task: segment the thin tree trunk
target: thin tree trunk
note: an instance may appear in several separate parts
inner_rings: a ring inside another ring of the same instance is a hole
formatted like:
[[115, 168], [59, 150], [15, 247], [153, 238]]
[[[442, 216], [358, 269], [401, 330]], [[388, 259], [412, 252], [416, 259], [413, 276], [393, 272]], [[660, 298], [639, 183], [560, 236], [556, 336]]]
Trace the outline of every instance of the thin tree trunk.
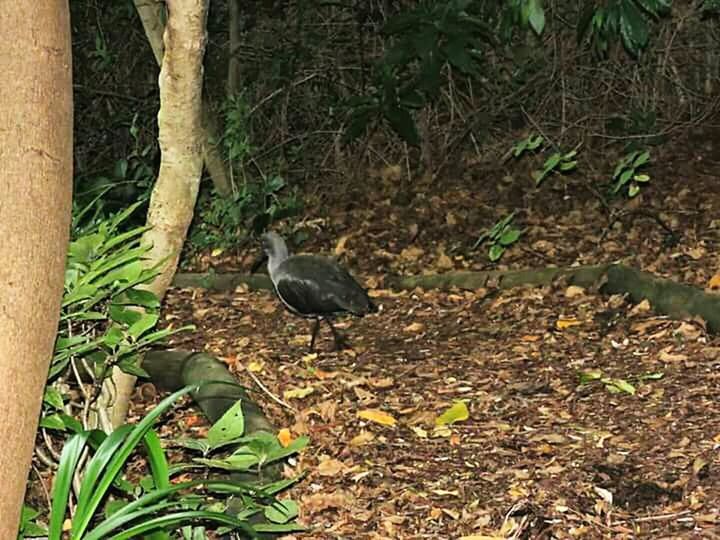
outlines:
[[0, 452], [0, 476], [4, 485], [0, 502], [0, 538], [16, 538], [44, 388], [58, 326], [70, 219], [72, 178], [72, 94], [69, 9], [67, 0], [48, 0], [41, 2], [6, 2], [0, 11], [0, 70], [5, 76], [0, 88], [0, 236], [0, 415], [5, 424]]
[[[216, 192], [223, 197], [229, 196], [232, 192], [232, 183], [226, 166], [217, 145], [220, 140], [219, 123], [216, 116], [205, 99], [202, 104], [203, 112], [202, 134], [203, 154], [205, 166], [213, 182]], [[164, 15], [164, 4], [156, 0], [133, 0], [147, 38], [157, 62], [161, 66], [164, 53], [163, 35], [164, 25], [163, 19]]]
[[241, 41], [241, 13], [239, 0], [228, 0], [228, 8], [229, 12], [228, 19], [229, 42], [228, 49], [229, 59], [228, 66], [227, 85], [228, 95], [232, 97], [240, 91], [240, 63], [238, 57], [240, 41]]
[[[161, 159], [159, 175], [151, 196], [147, 222], [152, 227], [144, 236], [143, 240], [152, 246], [147, 263], [151, 266], [162, 262], [161, 273], [147, 288], [162, 299], [174, 276], [182, 248], [192, 219], [202, 172], [202, 87], [203, 59], [206, 41], [206, 24], [208, 0], [167, 0], [168, 20], [164, 33], [165, 52], [159, 79], [161, 104], [158, 118]], [[116, 369], [108, 387], [116, 391], [110, 416], [115, 427], [124, 422], [136, 378]]]

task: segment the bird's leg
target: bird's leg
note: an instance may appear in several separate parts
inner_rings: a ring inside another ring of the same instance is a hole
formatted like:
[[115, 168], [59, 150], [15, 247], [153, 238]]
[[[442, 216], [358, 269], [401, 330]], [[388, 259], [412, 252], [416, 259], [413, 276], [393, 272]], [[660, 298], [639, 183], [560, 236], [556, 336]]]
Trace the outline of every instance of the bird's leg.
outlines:
[[335, 351], [341, 350], [349, 348], [349, 344], [346, 339], [346, 338], [339, 334], [332, 324], [330, 319], [325, 319], [329, 326], [332, 332], [334, 339]]
[[310, 345], [310, 352], [313, 352], [316, 338], [317, 335], [320, 327], [320, 319], [316, 318], [312, 333], [312, 335]]

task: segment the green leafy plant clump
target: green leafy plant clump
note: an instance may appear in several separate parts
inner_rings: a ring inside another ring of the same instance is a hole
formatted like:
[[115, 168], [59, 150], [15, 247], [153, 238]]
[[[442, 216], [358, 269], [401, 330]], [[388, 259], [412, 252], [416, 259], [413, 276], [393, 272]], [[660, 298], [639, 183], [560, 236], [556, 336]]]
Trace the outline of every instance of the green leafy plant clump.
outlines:
[[500, 220], [491, 228], [481, 234], [471, 249], [477, 249], [482, 243], [487, 242], [489, 246], [488, 256], [490, 261], [495, 262], [501, 258], [507, 248], [518, 240], [523, 233], [522, 230], [514, 226], [512, 222], [515, 216], [515, 211]]
[[[302, 529], [292, 521], [297, 514], [297, 504], [288, 500], [279, 501], [273, 496], [293, 483], [290, 479], [271, 484], [252, 486], [243, 483], [204, 479], [176, 482], [170, 481], [174, 476], [193, 467], [188, 465], [170, 466], [158, 437], [152, 427], [159, 417], [168, 410], [177, 399], [196, 388], [185, 387], [166, 398], [136, 425], [124, 425], [108, 435], [96, 430], [78, 432], [65, 443], [53, 488], [48, 534], [49, 540], [65, 539], [63, 528], [67, 518], [71, 516], [70, 540], [132, 539], [146, 536], [155, 540], [170, 539], [173, 531], [182, 529], [185, 536], [194, 523], [211, 523], [225, 531], [236, 531], [252, 539], [262, 532], [289, 532]], [[213, 428], [217, 442], [230, 443], [227, 439], [243, 432], [242, 414], [238, 403]], [[142, 443], [149, 467], [150, 475], [135, 483], [129, 482], [122, 474]], [[240, 511], [226, 513], [224, 502], [231, 495], [243, 501]], [[264, 521], [251, 525], [249, 519], [259, 514], [266, 516]], [[300, 450], [305, 445], [295, 445], [286, 455]], [[79, 486], [71, 503], [74, 484]], [[202, 538], [196, 529], [191, 538]], [[81, 458], [88, 451], [91, 456], [87, 461]]]

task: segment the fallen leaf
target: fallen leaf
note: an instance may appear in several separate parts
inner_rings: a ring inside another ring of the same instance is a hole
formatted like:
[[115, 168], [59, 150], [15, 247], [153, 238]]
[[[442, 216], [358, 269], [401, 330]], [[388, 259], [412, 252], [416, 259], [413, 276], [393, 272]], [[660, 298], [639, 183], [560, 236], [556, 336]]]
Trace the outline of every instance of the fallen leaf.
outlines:
[[321, 476], [331, 477], [332, 476], [336, 476], [344, 472], [347, 468], [344, 463], [338, 460], [334, 459], [327, 459], [320, 461], [317, 467], [318, 474]]
[[585, 288], [574, 285], [570, 285], [565, 291], [565, 297], [571, 299], [573, 298], [585, 296], [586, 293]]
[[292, 441], [291, 431], [287, 428], [283, 428], [278, 432], [277, 436], [278, 440], [283, 447], [287, 448]]
[[347, 242], [351, 235], [345, 235], [340, 237], [335, 246], [334, 251], [335, 256], [340, 256], [346, 252], [347, 250], [345, 246]]
[[383, 425], [389, 426], [393, 426], [396, 424], [396, 420], [393, 416], [378, 409], [365, 409], [357, 413], [357, 417], [367, 420]]
[[311, 386], [303, 388], [298, 388], [284, 391], [283, 394], [284, 399], [288, 400], [291, 399], [301, 399], [313, 393], [316, 390]]
[[555, 325], [558, 330], [564, 330], [571, 327], [581, 325], [584, 323], [574, 318], [562, 318], [557, 320]]
[[375, 439], [375, 435], [373, 433], [363, 430], [357, 436], [353, 437], [350, 441], [350, 445], [355, 447], [359, 446], [363, 446], [371, 442]]
[[455, 401], [453, 405], [436, 418], [435, 425], [438, 426], [447, 425], [466, 420], [469, 418], [469, 412], [466, 403], [463, 401]]
[[404, 328], [403, 329], [404, 332], [409, 333], [417, 333], [421, 332], [425, 330], [425, 325], [422, 323], [418, 322], [414, 322]]
[[247, 367], [248, 371], [255, 373], [261, 372], [262, 371], [264, 366], [264, 362], [258, 361], [251, 361], [248, 365]]
[[318, 513], [331, 508], [350, 508], [353, 503], [353, 497], [345, 491], [340, 490], [332, 493], [318, 493], [302, 498], [302, 508], [305, 513], [311, 515]]

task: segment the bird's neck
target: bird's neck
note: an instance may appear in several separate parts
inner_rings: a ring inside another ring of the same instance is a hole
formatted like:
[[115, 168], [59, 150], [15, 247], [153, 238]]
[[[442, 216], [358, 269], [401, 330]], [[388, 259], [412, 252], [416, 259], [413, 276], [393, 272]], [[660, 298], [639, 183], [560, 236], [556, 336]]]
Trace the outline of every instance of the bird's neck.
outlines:
[[270, 276], [273, 281], [276, 272], [279, 266], [288, 258], [289, 254], [286, 246], [276, 246], [274, 253], [268, 257], [268, 272]]

